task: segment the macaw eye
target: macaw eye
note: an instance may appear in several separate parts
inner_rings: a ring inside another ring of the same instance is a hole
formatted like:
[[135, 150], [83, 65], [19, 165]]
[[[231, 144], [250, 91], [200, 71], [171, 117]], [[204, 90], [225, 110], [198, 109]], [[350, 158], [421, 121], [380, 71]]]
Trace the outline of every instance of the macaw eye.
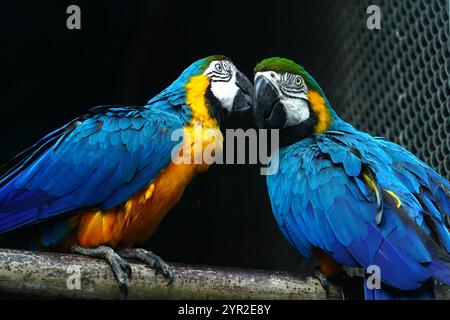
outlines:
[[302, 85], [303, 81], [301, 77], [297, 77], [295, 80], [295, 84], [298, 86]]
[[218, 72], [222, 72], [223, 68], [221, 64], [219, 63], [218, 62], [215, 66], [215, 67]]

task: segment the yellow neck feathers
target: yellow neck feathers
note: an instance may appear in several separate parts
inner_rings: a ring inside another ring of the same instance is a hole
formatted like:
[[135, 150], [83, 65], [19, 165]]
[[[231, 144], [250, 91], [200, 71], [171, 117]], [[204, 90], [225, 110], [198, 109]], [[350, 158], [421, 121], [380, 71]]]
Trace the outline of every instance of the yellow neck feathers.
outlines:
[[191, 107], [192, 117], [190, 121], [190, 125], [200, 124], [205, 127], [210, 127], [217, 128], [218, 124], [216, 120], [210, 116], [207, 105], [207, 102], [205, 97], [206, 91], [210, 83], [208, 78], [204, 75], [199, 75], [191, 78], [189, 82], [184, 86], [187, 90], [186, 99], [186, 103]]
[[311, 90], [308, 94], [308, 96], [311, 107], [316, 114], [318, 119], [317, 124], [315, 128], [315, 134], [323, 133], [325, 131], [331, 126], [333, 120], [331, 113], [326, 104], [325, 100], [317, 91]]

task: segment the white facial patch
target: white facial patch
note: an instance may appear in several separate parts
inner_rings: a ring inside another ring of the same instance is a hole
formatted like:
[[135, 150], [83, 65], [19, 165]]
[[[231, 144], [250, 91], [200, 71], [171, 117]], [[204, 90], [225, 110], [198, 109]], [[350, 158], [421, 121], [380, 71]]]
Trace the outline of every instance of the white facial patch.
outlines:
[[307, 120], [310, 116], [310, 112], [307, 100], [294, 98], [283, 98], [279, 100], [283, 105], [286, 111], [287, 119], [285, 126], [286, 127], [297, 125]]
[[236, 68], [233, 64], [228, 61], [214, 61], [210, 63], [208, 68], [204, 71], [203, 75], [208, 75], [211, 81], [211, 91], [214, 96], [219, 100], [224, 108], [231, 112], [232, 111], [233, 103], [234, 99], [238, 92], [239, 88], [236, 83]]
[[278, 91], [278, 95], [281, 97], [280, 100], [286, 113], [287, 120], [284, 127], [288, 127], [297, 125], [307, 120], [310, 116], [310, 112], [308, 102], [308, 97], [307, 92], [300, 91], [294, 94], [293, 93], [294, 97], [290, 97], [285, 94], [281, 88], [282, 77], [279, 73], [272, 71], [266, 71], [262, 72], [257, 72], [255, 75], [255, 79], [260, 76], [265, 77], [274, 87]]

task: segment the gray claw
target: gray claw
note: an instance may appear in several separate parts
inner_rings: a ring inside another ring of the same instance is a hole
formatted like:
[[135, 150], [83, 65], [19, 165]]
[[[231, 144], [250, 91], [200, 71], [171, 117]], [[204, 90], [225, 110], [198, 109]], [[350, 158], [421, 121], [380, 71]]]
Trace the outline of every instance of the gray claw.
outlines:
[[164, 276], [168, 279], [167, 287], [168, 285], [169, 287], [172, 283], [174, 279], [174, 274], [172, 269], [170, 269], [167, 271], [167, 275]]
[[313, 274], [312, 276], [318, 280], [321, 284], [326, 293], [327, 298], [329, 297], [330, 285], [330, 283], [325, 274], [321, 271], [319, 267], [315, 267], [317, 268], [314, 268]]
[[124, 299], [126, 299], [128, 295], [128, 279], [126, 276], [126, 275], [121, 276], [114, 273], [119, 284], [119, 287], [121, 292], [123, 296], [121, 297]]
[[128, 282], [130, 277], [132, 273], [132, 269], [130, 265], [119, 256], [112, 248], [105, 246], [100, 246], [96, 248], [86, 248], [79, 246], [73, 246], [69, 249], [72, 253], [104, 259], [108, 262], [115, 277], [118, 282], [121, 293], [122, 292], [124, 300], [128, 294]]
[[134, 249], [121, 249], [118, 253], [121, 257], [126, 258], [136, 259], [145, 262], [149, 266], [155, 270], [155, 275], [161, 274], [168, 279], [168, 286], [172, 283], [174, 279], [174, 274], [170, 266], [165, 262], [158, 256], [150, 251], [145, 250], [143, 249], [138, 248]]

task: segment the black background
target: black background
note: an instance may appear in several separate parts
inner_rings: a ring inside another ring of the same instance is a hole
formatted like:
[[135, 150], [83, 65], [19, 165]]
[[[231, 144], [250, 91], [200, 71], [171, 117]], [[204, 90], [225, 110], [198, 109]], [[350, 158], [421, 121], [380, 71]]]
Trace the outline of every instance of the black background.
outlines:
[[[269, 56], [289, 57], [304, 65], [312, 74], [319, 74], [317, 81], [323, 83], [316, 63], [322, 55], [329, 55], [326, 46], [321, 46], [322, 53], [317, 51], [309, 45], [317, 40], [312, 23], [320, 18], [320, 24], [327, 24], [327, 19], [331, 19], [326, 10], [319, 13], [315, 10], [316, 2], [296, 0], [271, 2], [185, 1], [101, 1], [9, 2], [1, 5], [0, 23], [1, 87], [0, 161], [4, 162], [46, 134], [85, 112], [93, 106], [108, 104], [141, 105], [167, 86], [193, 61], [206, 56], [219, 53], [229, 56], [241, 70], [251, 78], [255, 63]], [[149, 242], [148, 247], [168, 261], [201, 264], [259, 268], [309, 272], [311, 262], [305, 262], [285, 241], [273, 218], [265, 186], [264, 177], [260, 176], [258, 166], [214, 166], [205, 174], [196, 178], [187, 189], [183, 198], [169, 214]], [[66, 7], [74, 3], [81, 7], [81, 30], [67, 30], [66, 25]]]

